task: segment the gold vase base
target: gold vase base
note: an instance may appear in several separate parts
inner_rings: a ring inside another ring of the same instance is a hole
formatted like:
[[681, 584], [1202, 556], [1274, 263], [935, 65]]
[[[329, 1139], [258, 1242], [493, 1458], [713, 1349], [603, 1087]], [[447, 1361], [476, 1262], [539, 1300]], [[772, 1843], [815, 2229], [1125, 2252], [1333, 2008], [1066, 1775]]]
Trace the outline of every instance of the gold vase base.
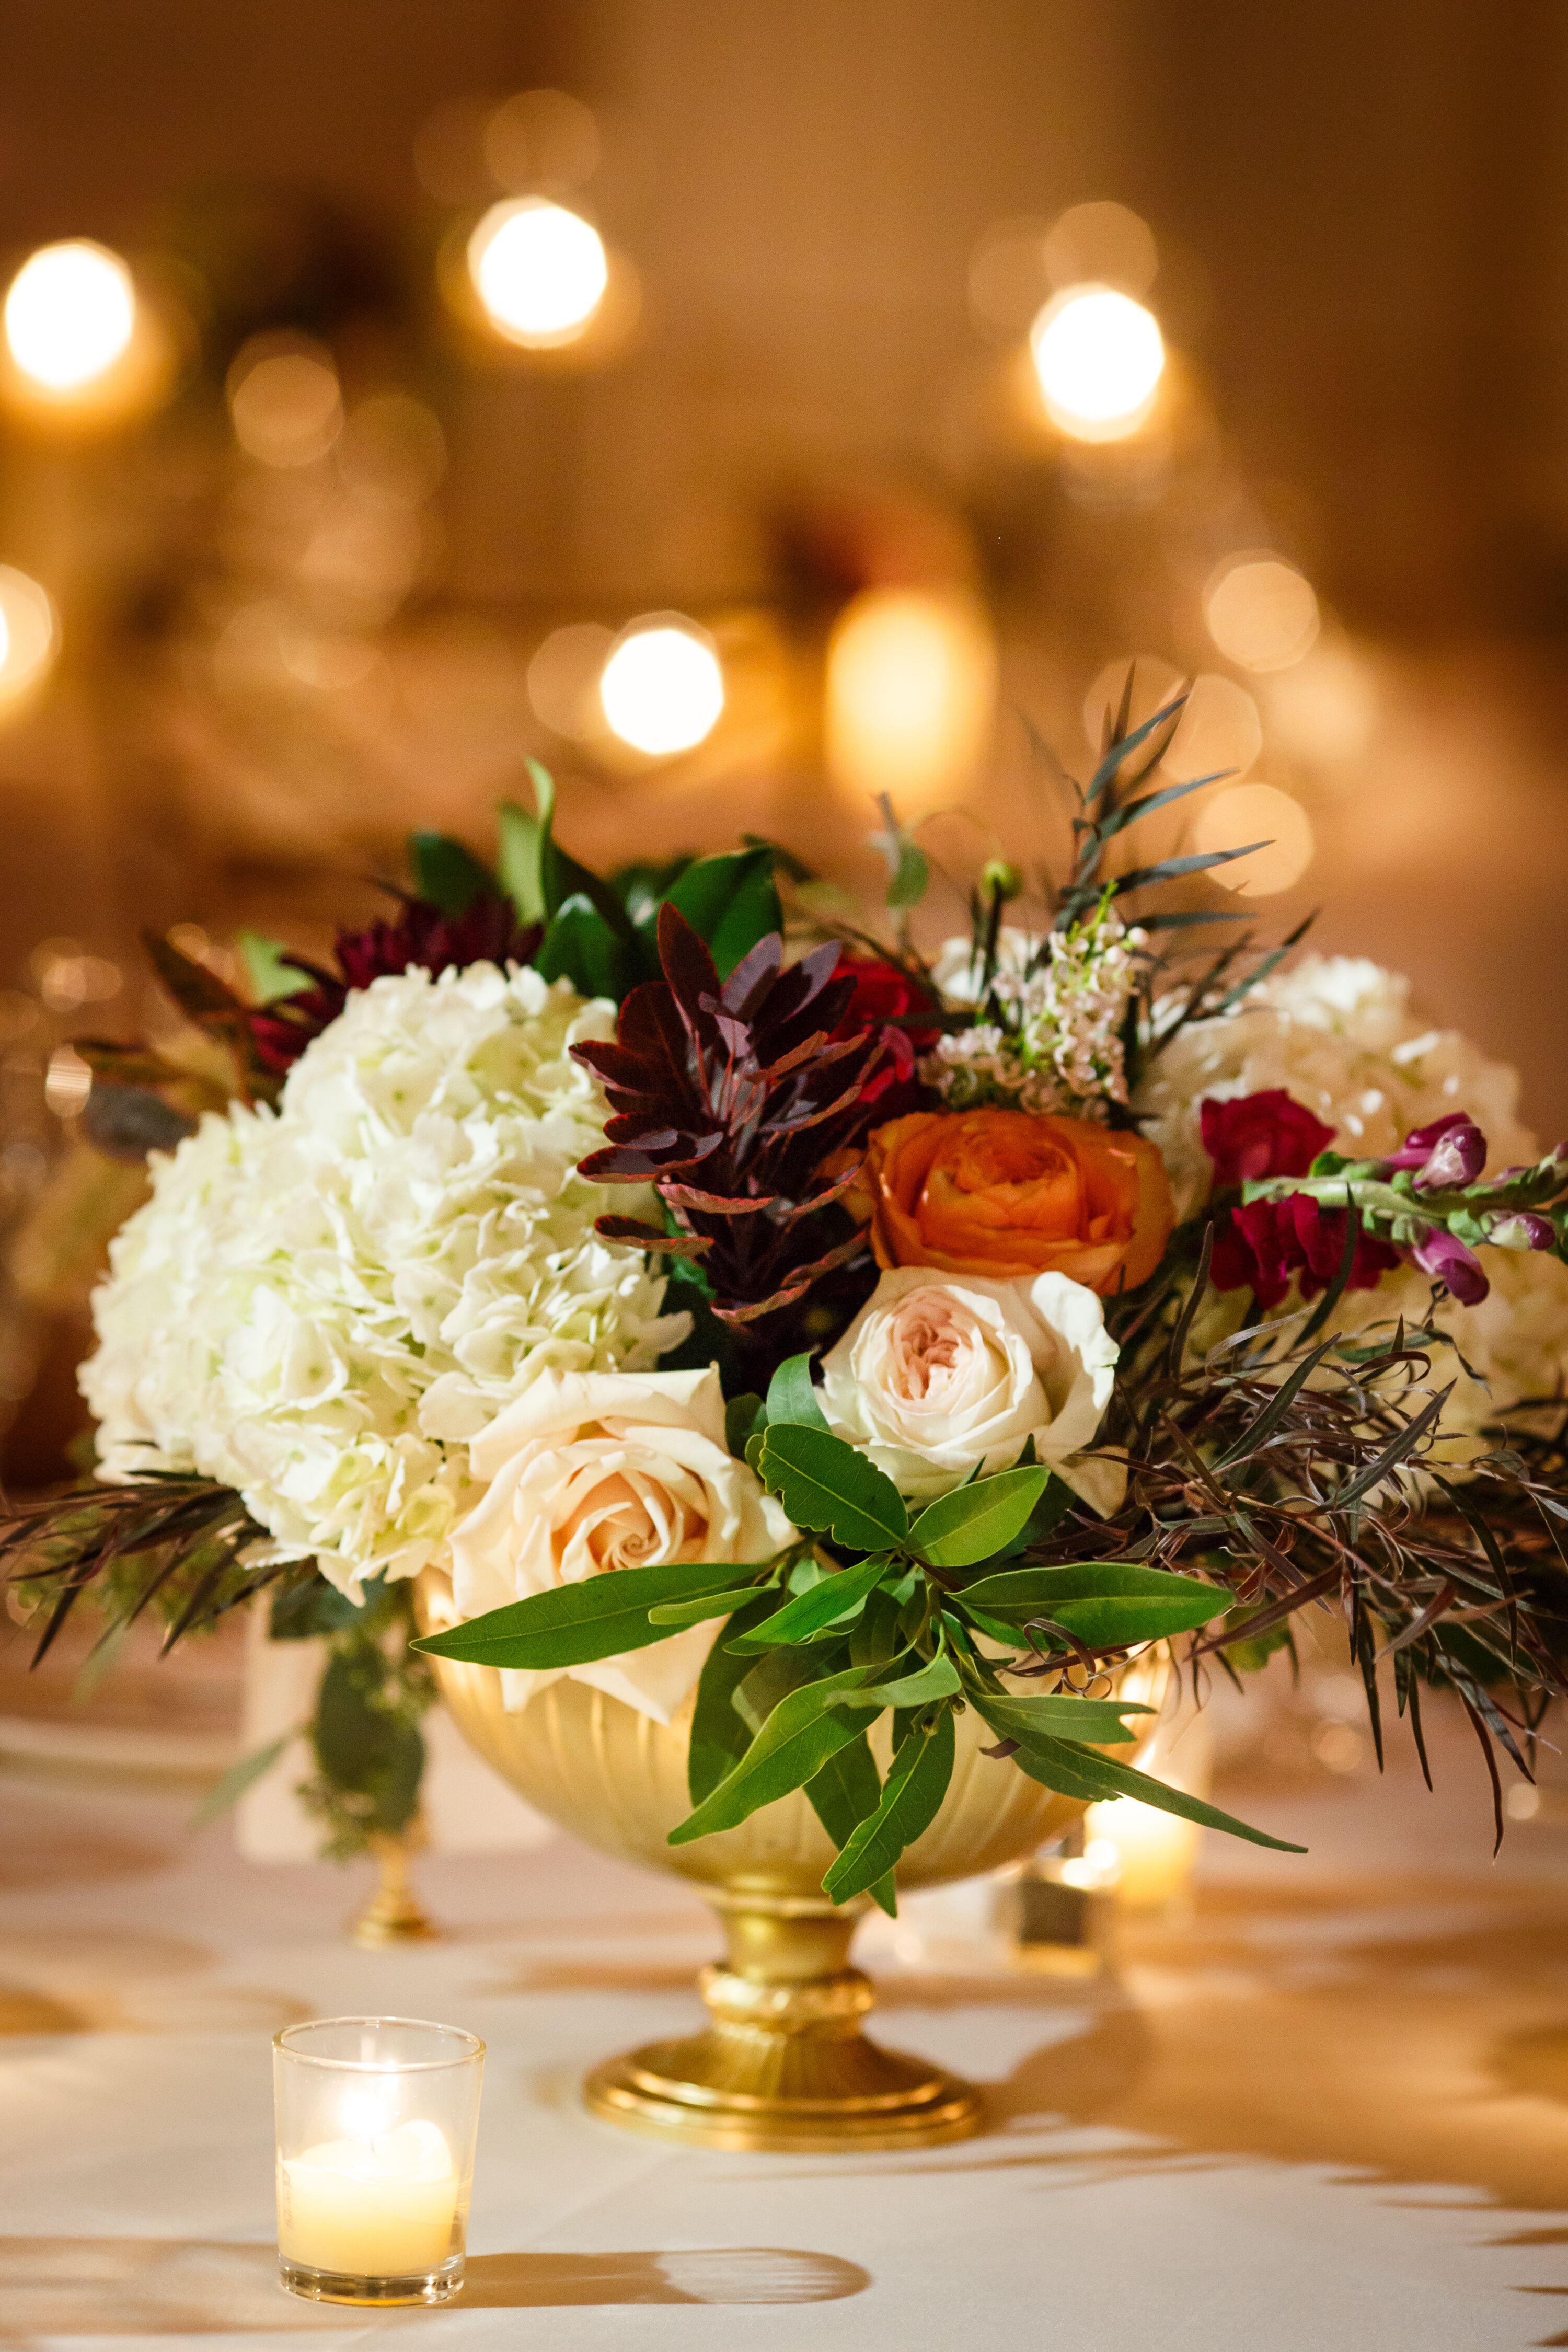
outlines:
[[357, 1945], [371, 1948], [437, 1938], [441, 1932], [418, 1902], [408, 1884], [412, 1841], [395, 1837], [374, 1837], [369, 1842], [378, 1865], [378, 1884], [370, 1904], [349, 1923], [349, 1935]]
[[984, 2107], [975, 2089], [927, 2062], [876, 2045], [858, 2028], [873, 1999], [868, 1981], [855, 1969], [786, 1986], [760, 1984], [717, 1967], [703, 1970], [701, 1989], [715, 2022], [695, 2036], [655, 2043], [604, 2063], [586, 2077], [584, 2097], [592, 2112], [626, 2128], [684, 2145], [759, 2152], [885, 2151], [940, 2145], [971, 2136], [984, 2126]]

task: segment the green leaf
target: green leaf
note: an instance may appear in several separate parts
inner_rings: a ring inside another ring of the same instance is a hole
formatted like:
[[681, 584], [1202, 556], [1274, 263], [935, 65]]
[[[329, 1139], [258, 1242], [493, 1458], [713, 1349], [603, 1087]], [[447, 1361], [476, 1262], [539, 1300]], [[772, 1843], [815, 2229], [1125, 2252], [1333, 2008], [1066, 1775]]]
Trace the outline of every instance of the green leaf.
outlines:
[[619, 1002], [647, 976], [639, 958], [603, 919], [594, 902], [584, 892], [568, 897], [549, 921], [535, 960], [536, 967], [547, 981], [566, 977], [582, 994]]
[[944, 1711], [930, 1734], [911, 1733], [897, 1748], [876, 1811], [862, 1822], [822, 1881], [825, 1891], [840, 1905], [891, 1874], [904, 1851], [924, 1832], [937, 1815], [952, 1779], [955, 1750], [954, 1716], [951, 1709]]
[[859, 1453], [826, 1431], [792, 1423], [768, 1427], [759, 1456], [759, 1468], [765, 1484], [779, 1496], [795, 1526], [831, 1534], [845, 1547], [867, 1553], [901, 1548], [908, 1538], [908, 1515], [893, 1482]]
[[540, 814], [531, 814], [513, 800], [502, 801], [497, 811], [498, 835], [497, 877], [524, 926], [542, 921], [546, 913], [541, 868], [543, 840], [554, 798], [552, 780], [538, 762], [529, 761]]
[[961, 1688], [958, 1672], [951, 1657], [943, 1652], [911, 1673], [887, 1682], [847, 1689], [831, 1702], [834, 1706], [908, 1708], [918, 1708], [938, 1698], [956, 1695]]
[[806, 1646], [770, 1650], [746, 1671], [748, 1654], [738, 1654], [738, 1669], [741, 1678], [733, 1688], [732, 1704], [737, 1714], [752, 1733], [759, 1732], [778, 1704], [793, 1691], [822, 1676], [826, 1663], [823, 1652]]
[[460, 917], [479, 896], [497, 893], [496, 878], [462, 842], [435, 831], [421, 829], [410, 835], [408, 845], [409, 863], [419, 895], [437, 907], [448, 918]]
[[246, 929], [238, 933], [236, 939], [253, 1001], [261, 1005], [299, 992], [310, 985], [310, 975], [289, 961], [283, 943]]
[[583, 1664], [639, 1649], [668, 1636], [667, 1628], [648, 1622], [647, 1612], [657, 1605], [729, 1589], [738, 1572], [733, 1563], [676, 1562], [654, 1567], [616, 1570], [550, 1590], [489, 1612], [447, 1631], [417, 1638], [412, 1646], [433, 1655], [506, 1668], [535, 1672]]
[[763, 1398], [752, 1391], [726, 1401], [725, 1412], [726, 1448], [735, 1458], [744, 1458], [747, 1442], [754, 1432], [759, 1433], [765, 1410]]
[[811, 1379], [811, 1357], [807, 1351], [788, 1358], [773, 1371], [767, 1392], [765, 1411], [768, 1425], [792, 1423], [825, 1429], [828, 1426]]
[[237, 1803], [250, 1787], [264, 1777], [295, 1738], [305, 1729], [304, 1724], [290, 1728], [230, 1767], [203, 1798], [193, 1813], [188, 1826], [192, 1832], [202, 1830]]
[[[1203, 1801], [1133, 1769], [1095, 1752], [1051, 1738], [1033, 1738], [1021, 1744], [1011, 1760], [1042, 1785], [1064, 1794], [1097, 1801], [1128, 1796], [1154, 1808], [1273, 1850], [1300, 1853], [1308, 1849], [1263, 1832]], [[980, 1710], [991, 1720], [989, 1701]]]
[[1207, 1623], [1226, 1607], [1226, 1595], [1191, 1578], [1126, 1562], [1078, 1562], [1058, 1567], [1021, 1569], [981, 1579], [955, 1596], [957, 1606], [998, 1622], [1020, 1625], [1034, 1618], [1049, 1618], [1082, 1641], [1100, 1648], [1123, 1647], [1163, 1638]]
[[1012, 1469], [957, 1488], [930, 1505], [910, 1530], [910, 1544], [938, 1568], [967, 1566], [991, 1559], [1021, 1532], [1046, 1490], [1051, 1474], [1042, 1466]]
[[869, 836], [872, 845], [881, 850], [889, 869], [885, 900], [890, 909], [904, 912], [920, 902], [930, 884], [929, 860], [900, 822], [889, 794], [883, 792], [877, 800], [885, 829]]
[[870, 1596], [865, 1610], [849, 1633], [849, 1652], [853, 1664], [880, 1668], [889, 1664], [900, 1650], [898, 1625], [902, 1601], [893, 1592], [880, 1585]]
[[749, 1652], [810, 1642], [853, 1613], [858, 1615], [885, 1571], [893, 1564], [884, 1557], [872, 1557], [856, 1565], [824, 1577], [752, 1628], [733, 1638], [731, 1647]]
[[[689, 1748], [688, 1784], [691, 1804], [699, 1806], [736, 1764], [749, 1744], [754, 1731], [733, 1705], [736, 1689], [748, 1672], [748, 1661], [732, 1655], [717, 1642], [710, 1651], [697, 1687]], [[735, 1616], [734, 1623], [742, 1628], [749, 1622], [754, 1622], [772, 1607], [773, 1594], [762, 1593]]]
[[696, 859], [685, 868], [668, 892], [668, 902], [676, 908], [708, 945], [721, 981], [763, 937], [783, 929], [783, 912], [773, 878], [773, 851], [759, 847]]
[[[866, 1734], [862, 1733], [835, 1753], [805, 1786], [805, 1793], [835, 1846], [843, 1852], [861, 1822], [876, 1810], [881, 1795], [881, 1783]], [[869, 1885], [868, 1891], [889, 1916], [897, 1916], [895, 1887], [890, 1874]]]
[[668, 1629], [679, 1629], [713, 1619], [731, 1615], [756, 1596], [756, 1586], [751, 1585], [683, 1601], [661, 1604], [647, 1611], [650, 1623]]
[[1142, 1736], [1137, 1728], [1129, 1728], [1121, 1719], [1127, 1715], [1149, 1716], [1155, 1711], [1145, 1706], [1114, 1699], [1096, 1700], [1068, 1693], [1036, 1696], [986, 1694], [971, 1694], [986, 1720], [1007, 1738], [1028, 1738], [1045, 1736], [1073, 1742], [1118, 1744], [1135, 1740]]
[[790, 1693], [776, 1706], [739, 1762], [717, 1789], [669, 1833], [668, 1843], [675, 1846], [738, 1824], [754, 1812], [811, 1780], [833, 1754], [858, 1737], [862, 1727], [837, 1712], [831, 1704], [839, 1690], [858, 1679], [860, 1670], [851, 1668], [843, 1673], [808, 1683]]

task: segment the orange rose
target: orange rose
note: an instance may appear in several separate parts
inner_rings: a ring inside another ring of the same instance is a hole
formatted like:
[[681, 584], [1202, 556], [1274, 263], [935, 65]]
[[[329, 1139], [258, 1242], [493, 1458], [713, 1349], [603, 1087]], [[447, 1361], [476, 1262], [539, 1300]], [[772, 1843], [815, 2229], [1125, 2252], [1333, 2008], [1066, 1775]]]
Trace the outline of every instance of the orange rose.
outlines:
[[872, 1239], [882, 1266], [921, 1265], [1004, 1279], [1055, 1270], [1102, 1295], [1135, 1287], [1156, 1269], [1175, 1219], [1162, 1156], [1145, 1138], [1072, 1118], [989, 1107], [959, 1113], [915, 1113], [876, 1129], [868, 1145], [866, 1177], [873, 1194]]

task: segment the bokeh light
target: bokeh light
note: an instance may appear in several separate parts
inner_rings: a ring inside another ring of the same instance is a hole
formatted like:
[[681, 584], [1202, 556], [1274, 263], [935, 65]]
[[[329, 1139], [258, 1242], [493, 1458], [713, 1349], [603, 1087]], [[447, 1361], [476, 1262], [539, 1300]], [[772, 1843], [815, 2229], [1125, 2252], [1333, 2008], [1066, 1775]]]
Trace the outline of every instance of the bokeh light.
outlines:
[[48, 674], [58, 648], [58, 625], [53, 604], [46, 591], [29, 576], [9, 566], [0, 566], [0, 715], [30, 696]]
[[1089, 282], [1112, 287], [1135, 297], [1148, 291], [1159, 271], [1159, 257], [1154, 236], [1147, 223], [1128, 206], [1113, 201], [1094, 201], [1072, 206], [1058, 217], [1043, 242], [1042, 260], [1052, 284], [1061, 288]]
[[1379, 719], [1380, 697], [1376, 670], [1363, 653], [1346, 640], [1320, 638], [1304, 660], [1269, 679], [1266, 691], [1270, 733], [1289, 753], [1322, 766], [1336, 766], [1359, 761], [1370, 747]]
[[826, 725], [828, 764], [840, 782], [862, 793], [893, 792], [903, 807], [961, 785], [973, 774], [989, 742], [997, 686], [994, 642], [984, 614], [965, 597], [910, 590], [878, 589], [864, 592], [848, 604], [835, 627], [828, 647]]
[[1164, 348], [1157, 320], [1144, 306], [1110, 286], [1089, 284], [1068, 288], [1043, 308], [1030, 331], [1030, 344], [1036, 373], [1047, 414], [1061, 431], [1080, 441], [1116, 440], [1138, 428], [1149, 415], [1164, 366]]
[[35, 385], [57, 396], [85, 391], [110, 371], [128, 351], [136, 324], [136, 299], [130, 270], [116, 254], [90, 240], [69, 240], [44, 247], [31, 256], [14, 278], [5, 301], [4, 320], [6, 343], [15, 366]]
[[594, 175], [601, 160], [602, 147], [597, 125], [591, 110], [581, 101], [557, 89], [541, 89], [519, 92], [497, 108], [485, 125], [482, 144], [486, 164], [497, 186], [515, 191], [560, 193], [580, 185]]
[[528, 666], [526, 678], [529, 701], [537, 717], [554, 732], [571, 740], [584, 740], [603, 731], [605, 720], [598, 686], [616, 641], [614, 632], [600, 623], [568, 624], [552, 632], [537, 648]]
[[372, 504], [402, 507], [416, 506], [434, 493], [446, 470], [447, 455], [442, 425], [429, 406], [405, 393], [389, 391], [371, 394], [353, 407], [336, 448], [336, 464], [342, 479], [357, 497]]
[[1321, 621], [1317, 598], [1310, 582], [1292, 563], [1268, 552], [1230, 558], [1215, 571], [1204, 592], [1204, 613], [1209, 634], [1220, 652], [1240, 667], [1264, 672], [1286, 668], [1306, 656], [1318, 635]]
[[598, 687], [605, 721], [616, 737], [633, 749], [653, 756], [667, 756], [694, 748], [711, 731], [724, 707], [724, 680], [717, 652], [707, 634], [679, 615], [644, 617], [627, 625], [607, 658]]
[[1262, 720], [1255, 699], [1241, 684], [1216, 673], [1205, 672], [1194, 680], [1183, 714], [1161, 762], [1166, 772], [1184, 782], [1205, 776], [1238, 777], [1245, 774], [1260, 754], [1264, 740]]
[[472, 283], [491, 325], [503, 338], [524, 346], [546, 348], [572, 341], [585, 329], [604, 297], [609, 277], [607, 255], [597, 231], [576, 213], [538, 197], [526, 197], [490, 207], [468, 240], [468, 263]]
[[241, 448], [262, 464], [279, 468], [295, 468], [314, 463], [330, 452], [342, 427], [342, 405], [336, 368], [328, 351], [304, 339], [260, 336], [244, 345], [228, 371], [227, 394], [231, 422]]
[[1304, 810], [1284, 792], [1264, 783], [1244, 783], [1219, 791], [1200, 811], [1192, 831], [1195, 849], [1205, 853], [1239, 849], [1252, 844], [1264, 845], [1236, 862], [1212, 869], [1210, 878], [1238, 896], [1256, 897], [1273, 895], [1289, 888], [1299, 880], [1311, 861], [1315, 846], [1311, 825]]

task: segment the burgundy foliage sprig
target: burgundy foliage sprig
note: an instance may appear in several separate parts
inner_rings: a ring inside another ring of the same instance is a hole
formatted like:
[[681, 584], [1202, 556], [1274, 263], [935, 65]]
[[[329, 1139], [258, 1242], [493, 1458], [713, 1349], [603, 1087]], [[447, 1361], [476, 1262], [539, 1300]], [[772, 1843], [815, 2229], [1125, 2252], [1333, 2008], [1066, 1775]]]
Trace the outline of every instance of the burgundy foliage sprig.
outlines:
[[837, 975], [840, 949], [831, 942], [785, 968], [780, 936], [765, 936], [721, 982], [708, 948], [679, 912], [668, 904], [659, 912], [658, 940], [663, 979], [635, 988], [622, 1007], [616, 1043], [575, 1045], [574, 1055], [603, 1079], [611, 1107], [605, 1148], [581, 1163], [584, 1175], [602, 1182], [654, 1185], [676, 1231], [670, 1235], [632, 1218], [601, 1218], [601, 1233], [700, 1262], [716, 1317], [734, 1330], [776, 1349], [785, 1342], [783, 1321], [817, 1285], [865, 1252], [864, 1230], [843, 1205], [858, 1169], [853, 1155], [877, 1116], [866, 1092], [886, 1050], [878, 1028], [837, 1034], [854, 994], [854, 979]]

